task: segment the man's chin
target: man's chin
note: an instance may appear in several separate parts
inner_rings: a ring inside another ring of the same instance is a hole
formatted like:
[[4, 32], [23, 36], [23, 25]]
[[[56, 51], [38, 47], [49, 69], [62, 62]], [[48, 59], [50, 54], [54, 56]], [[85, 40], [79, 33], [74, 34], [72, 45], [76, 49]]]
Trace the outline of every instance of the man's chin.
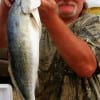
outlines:
[[68, 19], [66, 18], [72, 18], [76, 16], [76, 12], [75, 11], [69, 14], [65, 13], [60, 14], [60, 17], [66, 19], [64, 18]]

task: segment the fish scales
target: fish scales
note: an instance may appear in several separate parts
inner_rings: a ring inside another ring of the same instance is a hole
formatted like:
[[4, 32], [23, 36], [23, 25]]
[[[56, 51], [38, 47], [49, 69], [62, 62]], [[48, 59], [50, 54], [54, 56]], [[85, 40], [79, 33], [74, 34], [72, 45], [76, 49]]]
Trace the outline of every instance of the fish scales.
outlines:
[[[13, 5], [9, 13], [8, 20], [7, 30], [8, 36], [8, 44], [10, 55], [10, 60], [11, 64], [10, 69], [10, 73], [13, 80], [15, 86], [22, 96], [23, 100], [35, 100], [35, 91], [36, 83], [38, 75], [37, 75], [39, 60], [39, 43], [41, 31], [41, 24], [37, 22], [34, 16], [31, 12], [28, 11], [27, 13], [23, 12], [20, 0], [17, 0], [16, 0]], [[24, 0], [21, 0], [22, 2]], [[28, 3], [28, 0], [27, 1]]]

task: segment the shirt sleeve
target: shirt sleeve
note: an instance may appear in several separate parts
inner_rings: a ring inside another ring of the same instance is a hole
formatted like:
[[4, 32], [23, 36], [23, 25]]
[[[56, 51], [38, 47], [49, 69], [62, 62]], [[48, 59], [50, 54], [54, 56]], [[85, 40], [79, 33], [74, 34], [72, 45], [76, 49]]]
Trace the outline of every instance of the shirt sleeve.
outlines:
[[78, 37], [87, 42], [90, 47], [94, 53], [96, 57], [97, 61], [97, 65], [100, 70], [100, 16], [92, 15], [86, 15], [84, 16], [79, 19], [73, 24], [71, 28], [72, 28], [72, 30]]

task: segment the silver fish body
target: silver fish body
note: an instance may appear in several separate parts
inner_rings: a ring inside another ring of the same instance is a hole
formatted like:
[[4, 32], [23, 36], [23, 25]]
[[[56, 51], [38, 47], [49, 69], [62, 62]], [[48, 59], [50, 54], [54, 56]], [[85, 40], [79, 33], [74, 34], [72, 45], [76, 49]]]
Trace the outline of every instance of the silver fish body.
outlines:
[[[38, 75], [37, 76], [39, 61], [39, 42], [41, 34], [41, 26], [40, 19], [35, 19], [34, 15], [30, 12], [28, 11], [27, 13], [23, 12], [22, 5], [21, 7], [21, 2], [25, 0], [16, 0], [13, 5], [9, 13], [8, 20], [7, 28], [8, 38], [8, 44], [10, 55], [10, 64], [11, 62], [10, 71], [11, 77], [15, 86], [20, 93], [23, 98], [22, 100], [35, 100], [35, 91], [36, 83]], [[35, 10], [36, 10], [37, 18], [39, 18], [38, 11], [37, 7]], [[28, 0], [25, 1], [28, 2]]]

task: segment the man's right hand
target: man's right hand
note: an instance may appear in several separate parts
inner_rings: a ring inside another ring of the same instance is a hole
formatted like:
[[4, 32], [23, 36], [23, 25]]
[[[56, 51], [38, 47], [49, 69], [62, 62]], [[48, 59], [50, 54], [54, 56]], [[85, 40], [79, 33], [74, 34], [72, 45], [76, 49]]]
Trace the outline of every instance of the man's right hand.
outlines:
[[58, 12], [58, 7], [55, 0], [41, 0], [41, 4], [39, 8], [40, 16], [42, 21], [47, 20], [54, 15], [57, 15], [58, 14], [57, 10]]

